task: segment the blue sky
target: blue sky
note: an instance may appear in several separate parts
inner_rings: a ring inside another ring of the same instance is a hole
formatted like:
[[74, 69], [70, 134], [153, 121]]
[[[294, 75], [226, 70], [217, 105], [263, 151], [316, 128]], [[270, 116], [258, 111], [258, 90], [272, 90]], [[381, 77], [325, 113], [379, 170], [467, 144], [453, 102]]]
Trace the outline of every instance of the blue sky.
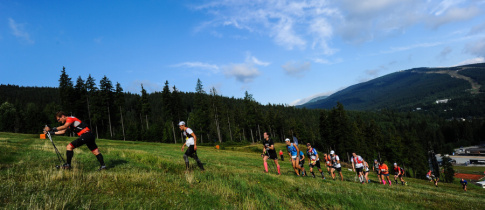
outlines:
[[391, 73], [416, 67], [439, 67], [481, 62], [485, 62], [485, 0], [354, 0], [316, 1], [250, 0], [148, 1], [24, 1], [2, 0], [0, 7], [0, 84], [13, 84], [23, 86], [58, 86], [58, 78], [64, 65], [74, 83], [79, 75], [85, 80], [90, 73], [98, 82], [105, 75], [114, 83], [119, 82], [126, 91], [139, 93], [141, 82], [148, 91], [161, 91], [166, 80], [183, 92], [194, 92], [197, 80], [201, 80], [207, 92], [214, 86], [221, 95], [232, 97], [243, 97], [246, 90], [261, 104], [273, 103], [292, 105], [302, 103], [316, 96], [327, 95], [351, 85]]

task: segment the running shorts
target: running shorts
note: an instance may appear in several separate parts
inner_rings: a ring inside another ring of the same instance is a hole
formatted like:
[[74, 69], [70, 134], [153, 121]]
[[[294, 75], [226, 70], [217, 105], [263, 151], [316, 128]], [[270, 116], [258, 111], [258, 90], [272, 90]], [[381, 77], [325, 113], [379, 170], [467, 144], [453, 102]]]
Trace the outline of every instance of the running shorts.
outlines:
[[70, 143], [74, 148], [77, 148], [85, 144], [90, 149], [88, 150], [93, 151], [97, 149], [98, 147], [95, 142], [95, 137], [93, 133], [89, 131], [87, 132], [82, 134], [79, 138], [75, 140]]

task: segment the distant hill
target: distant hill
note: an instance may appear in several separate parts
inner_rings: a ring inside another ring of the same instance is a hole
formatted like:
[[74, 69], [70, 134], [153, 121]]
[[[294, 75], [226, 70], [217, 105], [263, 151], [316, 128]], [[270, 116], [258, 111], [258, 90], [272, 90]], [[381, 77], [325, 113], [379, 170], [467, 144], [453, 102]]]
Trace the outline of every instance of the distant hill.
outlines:
[[[416, 68], [393, 73], [365, 82], [354, 85], [337, 92], [323, 99], [308, 102], [298, 107], [331, 109], [338, 102], [342, 103], [346, 109], [353, 110], [369, 110], [390, 109], [400, 111], [428, 111], [449, 117], [484, 116], [485, 96], [485, 63], [476, 64], [445, 68]], [[437, 100], [445, 100], [437, 102]]]
[[308, 103], [312, 103], [317, 101], [322, 100], [328, 97], [329, 96], [319, 96], [317, 97], [316, 97], [307, 102]]

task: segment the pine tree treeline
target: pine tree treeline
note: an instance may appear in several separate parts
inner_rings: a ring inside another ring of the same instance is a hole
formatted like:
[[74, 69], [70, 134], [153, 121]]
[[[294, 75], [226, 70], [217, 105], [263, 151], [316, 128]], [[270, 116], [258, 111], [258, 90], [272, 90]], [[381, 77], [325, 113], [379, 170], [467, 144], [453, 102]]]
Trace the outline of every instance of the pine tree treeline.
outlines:
[[195, 92], [181, 92], [166, 80], [162, 92], [147, 93], [142, 84], [139, 94], [124, 92], [119, 82], [114, 85], [105, 75], [98, 83], [90, 74], [85, 80], [79, 76], [74, 84], [64, 68], [60, 75], [58, 88], [21, 87], [13, 85], [0, 85], [0, 132], [40, 133], [45, 124], [56, 125], [54, 115], [57, 111], [62, 110], [85, 121], [96, 134], [98, 138], [169, 143], [182, 143], [183, 139], [177, 125], [179, 121], [184, 121], [197, 133], [199, 144], [246, 144], [261, 141], [264, 132], [268, 132], [275, 142], [283, 142], [285, 138], [295, 136], [303, 143], [309, 142], [322, 152], [333, 150], [346, 162], [350, 153], [355, 152], [371, 162], [374, 158], [384, 160], [390, 163], [396, 162], [401, 166], [412, 170], [413, 176], [422, 177], [427, 170], [427, 151], [431, 149], [439, 153], [451, 153], [454, 147], [476, 144], [485, 139], [485, 124], [483, 120], [449, 121], [433, 116], [414, 113], [400, 113], [387, 110], [376, 112], [347, 111], [342, 104], [338, 103], [331, 110], [313, 110], [273, 104], [262, 105], [255, 101], [251, 93], [245, 92], [244, 98], [224, 97], [218, 94], [214, 87], [207, 94], [200, 79], [195, 85]]

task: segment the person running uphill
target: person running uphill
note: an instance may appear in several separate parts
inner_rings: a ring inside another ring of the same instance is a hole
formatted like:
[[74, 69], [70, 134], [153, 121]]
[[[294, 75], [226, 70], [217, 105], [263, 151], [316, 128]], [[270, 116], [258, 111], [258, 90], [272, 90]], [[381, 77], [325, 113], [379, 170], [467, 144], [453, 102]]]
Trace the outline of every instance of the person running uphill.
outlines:
[[343, 180], [343, 176], [341, 170], [341, 166], [339, 156], [335, 154], [334, 150], [330, 151], [330, 153], [332, 166], [331, 170], [332, 178], [334, 181], [336, 176], [334, 172], [336, 171], [338, 172], [342, 182]]
[[290, 157], [290, 160], [292, 164], [292, 166], [297, 176], [300, 176], [299, 171], [301, 169], [299, 165], [299, 160], [300, 160], [298, 156], [299, 152], [299, 148], [292, 143], [290, 143], [290, 139], [286, 137], [285, 142], [287, 146], [287, 150]]
[[299, 154], [299, 165], [302, 171], [302, 176], [307, 176], [307, 174], [304, 167], [305, 159], [305, 157], [303, 151], [300, 151]]
[[366, 182], [367, 183], [369, 183], [368, 175], [369, 173], [369, 167], [368, 163], [364, 160], [364, 165], [363, 163], [364, 167], [363, 172]]
[[280, 171], [280, 166], [278, 163], [277, 155], [275, 149], [273, 140], [269, 138], [269, 136], [267, 132], [264, 133], [263, 147], [264, 145], [263, 152], [263, 159], [265, 171], [265, 173], [268, 173], [268, 167], [267, 160], [268, 158], [274, 160], [275, 163], [277, 167], [277, 171], [279, 175], [281, 174]]
[[73, 149], [77, 148], [85, 144], [89, 149], [96, 157], [100, 164], [100, 168], [97, 170], [102, 170], [106, 169], [102, 154], [99, 152], [98, 147], [95, 142], [95, 137], [86, 124], [77, 118], [73, 116], [67, 116], [63, 111], [59, 111], [55, 116], [57, 121], [63, 123], [64, 125], [50, 129], [49, 127], [44, 128], [44, 133], [48, 132], [52, 135], [54, 134], [58, 135], [63, 134], [69, 129], [71, 131], [76, 133], [80, 137], [66, 146], [66, 156], [67, 162], [61, 167], [64, 169], [71, 169], [72, 167], [71, 163], [73, 156]]
[[393, 185], [392, 184], [392, 183], [389, 178], [389, 171], [388, 167], [385, 163], [381, 163], [379, 166], [379, 168], [381, 175], [381, 179], [383, 184], [386, 185], [385, 177], [386, 177], [388, 182], [389, 182], [389, 186]]
[[324, 153], [324, 159], [327, 171], [330, 176], [331, 172], [331, 167], [332, 169], [331, 159], [330, 155], [327, 155], [327, 153]]
[[189, 161], [188, 157], [190, 157], [196, 160], [198, 167], [203, 171], [205, 170], [202, 163], [198, 157], [197, 154], [197, 150], [196, 141], [197, 139], [195, 133], [190, 128], [186, 127], [185, 122], [181, 120], [178, 125], [184, 136], [186, 140], [185, 144], [182, 145], [181, 151], [183, 151], [185, 146], [187, 145], [188, 149], [186, 151], [183, 156], [185, 163], [187, 172], [189, 169]]
[[438, 187], [438, 184], [439, 178], [434, 175], [431, 170], [429, 170], [426, 176], [426, 177], [431, 181], [429, 182], [434, 181], [436, 187]]
[[357, 153], [352, 153], [352, 157], [351, 159], [353, 170], [358, 176], [359, 180], [363, 185], [364, 183], [363, 169], [364, 165], [363, 164], [364, 160], [361, 156], [357, 155], [355, 154]]
[[397, 183], [397, 178], [399, 177], [402, 184], [402, 185], [406, 185], [404, 184], [406, 183], [403, 178], [404, 172], [404, 170], [400, 167], [396, 164], [398, 163], [394, 163], [394, 175], [395, 173], [394, 178], [396, 185]]
[[382, 182], [381, 177], [380, 171], [379, 168], [380, 165], [378, 161], [376, 160], [378, 159], [375, 159], [373, 165], [373, 171], [375, 171], [379, 180], [379, 184], [380, 183]]
[[467, 191], [467, 181], [466, 180], [462, 178], [460, 181], [460, 185], [461, 183], [464, 190], [465, 191]]
[[313, 178], [315, 178], [314, 172], [313, 171], [313, 167], [316, 166], [321, 174], [322, 175], [322, 179], [325, 179], [325, 177], [321, 168], [319, 158], [317, 151], [313, 148], [312, 148], [310, 143], [307, 143], [307, 155], [309, 159], [310, 163], [309, 165], [311, 174], [312, 174]]

